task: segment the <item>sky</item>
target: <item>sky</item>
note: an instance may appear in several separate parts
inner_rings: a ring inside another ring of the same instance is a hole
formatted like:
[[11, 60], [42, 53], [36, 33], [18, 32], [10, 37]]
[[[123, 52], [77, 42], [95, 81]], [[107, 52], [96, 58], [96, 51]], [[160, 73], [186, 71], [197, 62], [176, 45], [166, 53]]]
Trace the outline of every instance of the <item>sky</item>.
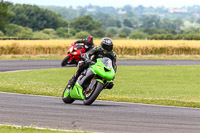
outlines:
[[14, 3], [18, 3], [31, 4], [45, 6], [60, 6], [67, 7], [71, 6], [74, 7], [81, 6], [85, 6], [90, 4], [92, 5], [105, 6], [122, 7], [125, 5], [131, 5], [135, 7], [139, 5], [142, 5], [147, 7], [150, 6], [156, 7], [160, 6], [171, 7], [175, 7], [179, 8], [183, 6], [189, 6], [196, 5], [200, 5], [200, 0], [3, 0], [5, 1], [9, 1]]

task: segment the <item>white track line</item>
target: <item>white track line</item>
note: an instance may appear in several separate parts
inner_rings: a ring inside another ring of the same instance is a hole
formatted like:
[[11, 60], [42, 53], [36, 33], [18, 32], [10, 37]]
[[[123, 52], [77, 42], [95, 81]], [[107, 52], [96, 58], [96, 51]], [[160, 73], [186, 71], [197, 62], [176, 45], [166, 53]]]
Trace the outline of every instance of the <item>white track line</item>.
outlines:
[[14, 125], [10, 124], [12, 125], [8, 124], [9, 125], [5, 124], [0, 124], [0, 126], [11, 126], [12, 127], [23, 128], [21, 127], [26, 128], [32, 128], [41, 130], [45, 130], [58, 131], [72, 132], [76, 131], [80, 132], [84, 132], [85, 131], [71, 130], [58, 129], [50, 128], [46, 128], [34, 126], [26, 126]]
[[[13, 71], [8, 71], [0, 72], [0, 73], [4, 73], [15, 72], [28, 71], [32, 71], [30, 70], [15, 70]], [[33, 68], [33, 70], [34, 70], [34, 69]]]
[[40, 95], [26, 94], [17, 93], [7, 92], [0, 92], [0, 93], [4, 94], [17, 95], [23, 95], [30, 96], [39, 97], [37, 96], [42, 97], [55, 98], [59, 98], [61, 97], [50, 96]]

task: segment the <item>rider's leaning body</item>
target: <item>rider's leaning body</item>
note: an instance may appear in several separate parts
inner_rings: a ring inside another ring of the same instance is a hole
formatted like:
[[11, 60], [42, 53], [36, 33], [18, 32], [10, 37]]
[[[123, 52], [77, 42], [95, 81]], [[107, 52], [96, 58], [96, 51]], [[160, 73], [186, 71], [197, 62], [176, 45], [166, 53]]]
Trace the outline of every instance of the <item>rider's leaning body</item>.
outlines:
[[[113, 50], [113, 41], [109, 38], [103, 38], [101, 41], [101, 46], [95, 47], [86, 53], [84, 55], [84, 59], [85, 61], [79, 65], [79, 67], [77, 71], [74, 76], [70, 79], [68, 84], [67, 87], [68, 88], [72, 88], [74, 85], [77, 79], [81, 73], [82, 72], [89, 67], [89, 65], [92, 61], [96, 62], [97, 58], [101, 58], [106, 57], [110, 58], [112, 60], [112, 64], [115, 71], [115, 72], [117, 71], [116, 58], [116, 54]], [[112, 81], [110, 84], [111, 88], [112, 88], [114, 84], [113, 83]]]
[[102, 46], [98, 46], [96, 47], [95, 47], [91, 50], [86, 53], [89, 57], [90, 59], [91, 57], [92, 61], [96, 62], [97, 60], [97, 58], [101, 58], [106, 57], [110, 58], [112, 60], [112, 64], [115, 71], [115, 73], [117, 68], [116, 61], [116, 54], [113, 50], [109, 51], [103, 49]]
[[94, 49], [93, 36], [88, 36], [87, 38], [75, 41], [74, 43], [76, 44], [77, 43], [82, 43], [86, 51], [86, 52], [92, 49], [93, 47]]

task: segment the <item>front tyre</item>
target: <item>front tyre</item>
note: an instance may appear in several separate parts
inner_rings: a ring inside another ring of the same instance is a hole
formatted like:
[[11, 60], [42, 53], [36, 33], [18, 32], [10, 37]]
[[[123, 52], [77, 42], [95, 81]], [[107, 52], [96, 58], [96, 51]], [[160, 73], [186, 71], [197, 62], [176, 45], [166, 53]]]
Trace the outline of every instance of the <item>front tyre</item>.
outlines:
[[90, 92], [86, 92], [85, 95], [84, 101], [83, 101], [85, 105], [91, 105], [96, 99], [102, 90], [104, 85], [100, 82], [97, 82], [96, 85], [95, 84]]
[[75, 100], [71, 98], [70, 94], [70, 90], [66, 87], [63, 93], [62, 98], [63, 102], [67, 104], [70, 104], [74, 102]]
[[68, 64], [68, 60], [72, 57], [68, 56], [66, 57], [65, 57], [61, 64], [62, 67], [63, 65], [63, 67], [67, 65]]

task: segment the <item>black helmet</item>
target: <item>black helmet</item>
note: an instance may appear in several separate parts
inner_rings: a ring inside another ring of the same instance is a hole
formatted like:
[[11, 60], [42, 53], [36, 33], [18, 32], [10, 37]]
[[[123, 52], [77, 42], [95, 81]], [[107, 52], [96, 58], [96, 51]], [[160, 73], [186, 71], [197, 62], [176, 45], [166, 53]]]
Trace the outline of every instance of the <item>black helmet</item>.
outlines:
[[113, 50], [113, 41], [109, 38], [105, 37], [107, 38], [103, 38], [101, 41], [101, 47], [105, 50], [109, 51], [109, 52]]

